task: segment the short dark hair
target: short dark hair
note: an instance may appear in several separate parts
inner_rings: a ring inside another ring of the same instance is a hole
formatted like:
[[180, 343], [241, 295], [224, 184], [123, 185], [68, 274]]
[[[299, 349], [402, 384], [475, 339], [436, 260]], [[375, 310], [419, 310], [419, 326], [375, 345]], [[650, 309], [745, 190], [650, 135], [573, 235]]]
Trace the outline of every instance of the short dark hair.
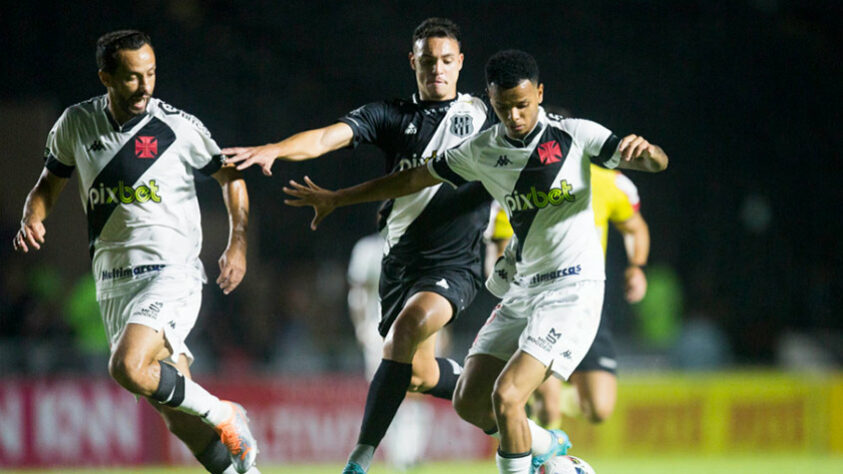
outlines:
[[119, 30], [104, 34], [97, 40], [96, 55], [97, 64], [99, 69], [106, 72], [113, 73], [116, 69], [118, 65], [117, 53], [122, 49], [136, 50], [147, 44], [152, 46], [151, 39], [147, 34], [137, 30]]
[[487, 86], [494, 84], [503, 89], [510, 89], [516, 86], [524, 80], [529, 80], [535, 84], [539, 83], [539, 69], [535, 58], [531, 55], [523, 51], [511, 49], [500, 51], [491, 56], [485, 67]]
[[461, 35], [459, 26], [450, 19], [435, 17], [431, 17], [419, 24], [414, 31], [412, 39], [413, 45], [420, 39], [425, 39], [433, 37], [445, 37], [454, 39], [461, 45]]

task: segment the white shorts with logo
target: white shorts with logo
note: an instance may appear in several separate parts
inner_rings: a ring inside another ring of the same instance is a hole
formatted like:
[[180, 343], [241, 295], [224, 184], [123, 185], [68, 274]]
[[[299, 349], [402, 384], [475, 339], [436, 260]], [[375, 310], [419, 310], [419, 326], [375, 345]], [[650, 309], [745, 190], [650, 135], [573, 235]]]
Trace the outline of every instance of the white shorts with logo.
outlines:
[[468, 353], [469, 357], [476, 354], [487, 354], [506, 361], [519, 349], [531, 355], [553, 371], [555, 375], [567, 380], [588, 351], [598, 330], [604, 294], [604, 281], [585, 280], [564, 284], [544, 285], [540, 288], [526, 289], [513, 285], [482, 327]]
[[200, 277], [182, 273], [161, 272], [155, 275], [125, 283], [98, 294], [98, 301], [110, 348], [112, 353], [125, 328], [130, 323], [140, 324], [158, 331], [163, 331], [166, 342], [173, 353], [167, 360], [174, 363], [178, 361], [180, 354], [185, 354], [189, 363], [193, 363], [193, 356], [186, 344], [185, 340], [197, 320], [202, 298], [202, 282]]

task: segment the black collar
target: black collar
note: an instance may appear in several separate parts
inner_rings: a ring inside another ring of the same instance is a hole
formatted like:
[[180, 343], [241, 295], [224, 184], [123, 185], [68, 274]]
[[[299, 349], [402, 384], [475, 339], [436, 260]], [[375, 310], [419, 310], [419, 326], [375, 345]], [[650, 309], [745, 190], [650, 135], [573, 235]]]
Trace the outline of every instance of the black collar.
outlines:
[[103, 109], [107, 119], [115, 131], [122, 132], [130, 130], [148, 115], [147, 112], [134, 116], [124, 123], [125, 124], [120, 125], [113, 116], [110, 111], [109, 106], [109, 100], [110, 99], [106, 98], [105, 104]]
[[539, 117], [536, 125], [533, 130], [521, 139], [512, 138], [507, 135], [505, 124], [500, 124], [503, 129], [503, 134], [504, 138], [508, 143], [514, 147], [521, 148], [526, 148], [531, 141], [539, 134], [544, 130], [544, 124], [540, 117]]
[[421, 108], [429, 108], [448, 107], [458, 99], [459, 94], [458, 92], [456, 97], [452, 99], [440, 101], [429, 101], [421, 100], [417, 92], [412, 94], [412, 102]]

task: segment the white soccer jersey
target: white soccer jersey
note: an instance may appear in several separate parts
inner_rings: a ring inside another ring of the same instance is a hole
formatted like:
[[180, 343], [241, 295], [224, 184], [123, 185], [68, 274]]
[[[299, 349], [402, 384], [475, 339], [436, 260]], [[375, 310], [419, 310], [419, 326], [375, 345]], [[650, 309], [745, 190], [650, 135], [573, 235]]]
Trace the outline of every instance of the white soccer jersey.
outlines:
[[209, 175], [217, 171], [223, 162], [219, 147], [199, 120], [155, 98], [150, 99], [146, 113], [133, 118], [121, 126], [109, 115], [107, 94], [67, 108], [51, 130], [46, 145], [46, 167], [60, 177], [69, 177], [75, 168], [79, 171], [80, 197], [87, 216], [92, 266], [98, 291], [154, 273], [165, 267], [189, 272], [205, 280], [199, 256], [202, 240], [199, 206], [194, 185], [194, 168]]
[[466, 181], [480, 181], [488, 191], [505, 209], [516, 235], [516, 285], [530, 287], [553, 281], [569, 282], [588, 279], [604, 279], [603, 253], [596, 232], [591, 204], [590, 179], [590, 162], [613, 169], [619, 163], [620, 155], [617, 150], [620, 139], [602, 126], [591, 121], [548, 116], [540, 107], [537, 125], [522, 141], [506, 136], [505, 126], [500, 124], [474, 137], [428, 164], [432, 174], [456, 186]]

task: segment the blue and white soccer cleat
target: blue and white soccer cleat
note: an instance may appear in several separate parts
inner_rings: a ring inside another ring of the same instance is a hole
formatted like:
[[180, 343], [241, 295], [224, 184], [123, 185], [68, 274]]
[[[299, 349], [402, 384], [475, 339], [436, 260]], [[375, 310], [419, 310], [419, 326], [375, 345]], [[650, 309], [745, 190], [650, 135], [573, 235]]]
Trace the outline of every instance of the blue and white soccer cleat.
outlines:
[[341, 474], [366, 474], [366, 471], [361, 468], [358, 464], [352, 462], [348, 462]]
[[533, 455], [530, 474], [535, 474], [539, 472], [539, 468], [549, 460], [555, 456], [565, 455], [572, 445], [567, 434], [561, 430], [556, 429], [552, 430], [549, 430], [553, 439], [551, 447], [547, 452], [541, 455]]

